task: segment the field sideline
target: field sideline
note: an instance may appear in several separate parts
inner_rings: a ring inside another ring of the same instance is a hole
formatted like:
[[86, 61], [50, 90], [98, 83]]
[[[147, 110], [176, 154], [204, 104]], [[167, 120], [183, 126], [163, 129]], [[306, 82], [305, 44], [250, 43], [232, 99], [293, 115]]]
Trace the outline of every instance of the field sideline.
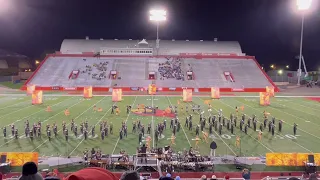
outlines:
[[[148, 122], [152, 124], [152, 132], [158, 123], [167, 120], [167, 125], [169, 128], [170, 118], [157, 117], [139, 116], [132, 113], [126, 114], [126, 106], [131, 105], [136, 108], [138, 104], [152, 105], [157, 106], [161, 109], [165, 109], [170, 105], [175, 105], [182, 98], [178, 96], [124, 96], [122, 102], [115, 103], [119, 107], [121, 111], [120, 115], [110, 115], [111, 107], [114, 103], [110, 96], [96, 96], [91, 99], [85, 99], [79, 96], [64, 96], [51, 94], [44, 97], [44, 104], [36, 106], [32, 105], [30, 96], [10, 95], [6, 95], [0, 96], [0, 115], [1, 127], [14, 123], [19, 132], [19, 139], [15, 139], [11, 137], [11, 130], [7, 126], [7, 138], [3, 138], [3, 133], [0, 134], [0, 147], [2, 152], [25, 152], [34, 151], [38, 152], [43, 156], [72, 156], [81, 155], [85, 148], [100, 148], [105, 154], [118, 153], [121, 149], [125, 149], [129, 154], [134, 154], [138, 145], [138, 135], [131, 133], [132, 126], [132, 122], [140, 119], [143, 124], [147, 127]], [[219, 100], [213, 100], [211, 103], [213, 108], [211, 114], [217, 114], [218, 109], [222, 109], [225, 116], [229, 119], [230, 113], [235, 113], [235, 107], [244, 106], [244, 111], [239, 113], [244, 113], [249, 116], [257, 115], [258, 121], [262, 122], [262, 112], [265, 110], [277, 119], [276, 127], [280, 118], [284, 120], [282, 133], [278, 133], [276, 128], [276, 135], [273, 136], [264, 129], [262, 141], [257, 141], [257, 133], [250, 128], [247, 135], [240, 131], [239, 127], [235, 128], [235, 135], [232, 135], [225, 127], [221, 136], [214, 131], [210, 138], [217, 142], [218, 148], [216, 151], [216, 155], [264, 156], [266, 152], [319, 152], [320, 144], [320, 115], [318, 111], [320, 108], [320, 103], [314, 101], [308, 100], [303, 97], [276, 97], [271, 100], [271, 106], [267, 107], [263, 107], [258, 104], [259, 98], [255, 96], [249, 96], [245, 97], [224, 97]], [[195, 130], [190, 131], [184, 127], [185, 117], [189, 114], [179, 109], [178, 114], [182, 128], [176, 135], [176, 144], [174, 148], [177, 152], [194, 145]], [[76, 138], [70, 131], [70, 120], [74, 119], [77, 125], [86, 120], [89, 120], [89, 126], [96, 125], [96, 136], [85, 140], [81, 137]], [[32, 141], [24, 136], [24, 122], [28, 119], [31, 124], [41, 121], [43, 125], [41, 138], [36, 138]], [[99, 123], [105, 120], [113, 123], [114, 129], [114, 133], [108, 136], [102, 141], [100, 137]], [[199, 104], [205, 112], [205, 116], [210, 115], [204, 102], [210, 97], [200, 96], [194, 96], [192, 103], [184, 103], [180, 101], [180, 105], [184, 108], [193, 104]], [[48, 124], [52, 125], [55, 121], [58, 126], [59, 136], [49, 141], [46, 135], [44, 126]], [[159, 143], [154, 142], [154, 132], [150, 135], [153, 140], [151, 145], [161, 147], [171, 144], [167, 139], [172, 135], [171, 131], [168, 127]], [[119, 131], [122, 121], [126, 121], [128, 126], [128, 136], [121, 140], [119, 138]], [[63, 121], [67, 122], [70, 137], [67, 143], [61, 131]], [[209, 145], [204, 142], [200, 142], [200, 153], [205, 155], [210, 153]], [[199, 121], [199, 116], [196, 112], [191, 114], [193, 115], [193, 126], [196, 126]], [[236, 148], [235, 143], [236, 136], [241, 136], [241, 148]], [[298, 124], [297, 136], [293, 136], [293, 126], [294, 122]], [[93, 106], [104, 108], [102, 112], [93, 112]], [[67, 107], [70, 111], [70, 116], [66, 117], [63, 112]], [[47, 106], [51, 106], [52, 112], [45, 112]], [[205, 129], [208, 131], [208, 124]]]

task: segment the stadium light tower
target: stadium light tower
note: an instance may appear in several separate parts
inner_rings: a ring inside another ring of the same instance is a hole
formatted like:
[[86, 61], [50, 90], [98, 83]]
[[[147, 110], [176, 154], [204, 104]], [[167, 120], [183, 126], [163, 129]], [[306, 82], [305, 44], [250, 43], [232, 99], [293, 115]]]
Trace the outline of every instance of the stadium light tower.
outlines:
[[300, 85], [301, 75], [302, 72], [301, 69], [302, 54], [303, 42], [304, 25], [304, 19], [305, 11], [306, 11], [311, 8], [312, 0], [297, 0], [297, 7], [300, 12], [302, 12], [302, 16], [301, 29], [301, 34], [300, 45], [299, 62], [298, 76], [298, 80], [297, 85]]
[[166, 11], [164, 10], [151, 10], [150, 13], [150, 17], [149, 17], [151, 21], [155, 21], [157, 25], [157, 37], [156, 42], [157, 54], [158, 56], [159, 42], [159, 23], [163, 21], [166, 21]]

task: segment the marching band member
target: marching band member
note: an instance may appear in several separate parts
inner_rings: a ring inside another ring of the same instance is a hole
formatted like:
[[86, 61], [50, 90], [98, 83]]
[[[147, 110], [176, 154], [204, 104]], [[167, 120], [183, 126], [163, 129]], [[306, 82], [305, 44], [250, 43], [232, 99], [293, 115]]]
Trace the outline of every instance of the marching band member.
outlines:
[[[191, 140], [195, 141], [195, 148], [198, 149], [199, 149], [199, 145], [198, 145], [200, 140], [201, 140], [197, 135], [196, 138]], [[190, 153], [190, 152], [189, 150], [189, 155]], [[191, 148], [192, 148], [191, 146], [190, 150]]]

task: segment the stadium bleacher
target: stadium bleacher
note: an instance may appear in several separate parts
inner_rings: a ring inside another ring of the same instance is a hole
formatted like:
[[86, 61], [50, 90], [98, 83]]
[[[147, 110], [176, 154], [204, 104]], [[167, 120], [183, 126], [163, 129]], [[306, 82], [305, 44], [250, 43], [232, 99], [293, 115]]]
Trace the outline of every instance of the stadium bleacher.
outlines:
[[[39, 86], [52, 86], [75, 87], [91, 86], [96, 87], [110, 87], [114, 86], [123, 87], [147, 87], [152, 81], [148, 79], [148, 73], [152, 71], [157, 73], [154, 81], [158, 87], [178, 87], [207, 88], [214, 87], [240, 89], [247, 88], [262, 88], [271, 85], [267, 78], [262, 72], [253, 60], [244, 58], [236, 59], [226, 59], [212, 58], [200, 60], [192, 58], [181, 59], [181, 72], [184, 77], [180, 78], [161, 78], [161, 74], [159, 71], [159, 64], [168, 62], [168, 58], [130, 57], [117, 58], [109, 57], [103, 57], [99, 58], [89, 57], [49, 57], [29, 83]], [[92, 66], [103, 62], [107, 62], [104, 78], [92, 78], [92, 74], [99, 74], [99, 70], [93, 68], [92, 72], [83, 73], [87, 66]], [[186, 73], [190, 68], [193, 70], [195, 80], [187, 80]], [[80, 70], [80, 75], [75, 79], [69, 79], [70, 73], [75, 70]], [[113, 80], [109, 78], [111, 70], [116, 70], [118, 74], [118, 78]], [[234, 81], [227, 80], [224, 75], [225, 71], [231, 73]]]

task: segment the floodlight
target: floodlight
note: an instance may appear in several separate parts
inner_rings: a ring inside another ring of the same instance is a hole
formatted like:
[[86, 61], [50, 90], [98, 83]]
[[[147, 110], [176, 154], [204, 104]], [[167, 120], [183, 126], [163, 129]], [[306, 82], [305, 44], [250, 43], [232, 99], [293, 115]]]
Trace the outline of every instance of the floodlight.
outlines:
[[278, 70], [278, 74], [281, 75], [283, 74], [283, 70]]
[[272, 68], [276, 67], [272, 64], [271, 66], [270, 64], [270, 68], [274, 69]]
[[35, 64], [39, 64], [41, 62], [37, 60], [36, 59]]
[[164, 10], [151, 10], [150, 13], [150, 20], [153, 21], [165, 21], [166, 19], [166, 11]]
[[162, 21], [166, 21], [166, 14], [167, 14], [165, 10], [152, 10], [148, 13], [150, 13], [150, 17], [149, 17], [151, 21], [155, 21], [157, 25], [157, 37], [156, 42], [157, 54], [158, 56], [159, 42], [159, 23]]
[[289, 65], [286, 65], [286, 68], [289, 69]]
[[313, 0], [297, 0], [297, 6], [298, 10], [307, 10], [311, 7], [312, 1]]

